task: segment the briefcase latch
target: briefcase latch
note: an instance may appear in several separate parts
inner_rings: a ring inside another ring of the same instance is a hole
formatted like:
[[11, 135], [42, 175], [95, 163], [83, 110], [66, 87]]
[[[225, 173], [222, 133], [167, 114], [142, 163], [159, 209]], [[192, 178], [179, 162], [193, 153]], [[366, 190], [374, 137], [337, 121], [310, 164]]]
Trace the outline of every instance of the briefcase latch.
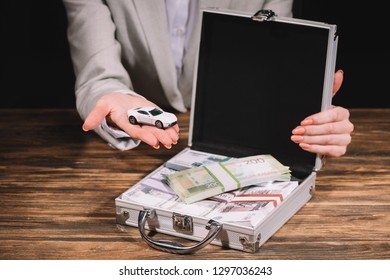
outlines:
[[173, 228], [177, 231], [183, 232], [185, 233], [192, 234], [193, 230], [193, 221], [191, 216], [184, 215], [177, 213], [173, 213], [172, 216]]
[[276, 16], [275, 12], [269, 9], [264, 9], [257, 11], [251, 18], [252, 20], [257, 21], [263, 22], [266, 21], [270, 21]]

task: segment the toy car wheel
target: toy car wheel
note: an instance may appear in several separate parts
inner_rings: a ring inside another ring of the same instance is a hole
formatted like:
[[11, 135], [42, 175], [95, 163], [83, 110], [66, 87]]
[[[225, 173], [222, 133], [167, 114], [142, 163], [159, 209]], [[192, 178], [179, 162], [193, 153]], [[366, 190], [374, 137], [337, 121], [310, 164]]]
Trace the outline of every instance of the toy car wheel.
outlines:
[[129, 116], [129, 122], [134, 125], [137, 124], [137, 121], [135, 117], [133, 116]]
[[158, 120], [155, 122], [155, 126], [158, 128], [163, 129], [164, 127], [162, 122]]

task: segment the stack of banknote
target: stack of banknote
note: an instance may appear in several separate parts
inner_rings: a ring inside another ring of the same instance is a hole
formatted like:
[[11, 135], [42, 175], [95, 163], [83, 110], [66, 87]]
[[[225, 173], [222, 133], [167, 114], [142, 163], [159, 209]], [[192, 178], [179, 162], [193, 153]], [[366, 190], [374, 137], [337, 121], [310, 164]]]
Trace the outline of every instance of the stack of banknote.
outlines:
[[283, 165], [271, 155], [257, 155], [241, 158], [231, 159], [230, 161], [207, 164], [197, 167], [183, 170], [166, 175], [166, 180], [169, 185], [181, 199], [186, 203], [190, 203], [198, 201], [226, 192], [238, 189], [244, 187], [270, 181], [288, 181], [292, 178], [289, 168]]

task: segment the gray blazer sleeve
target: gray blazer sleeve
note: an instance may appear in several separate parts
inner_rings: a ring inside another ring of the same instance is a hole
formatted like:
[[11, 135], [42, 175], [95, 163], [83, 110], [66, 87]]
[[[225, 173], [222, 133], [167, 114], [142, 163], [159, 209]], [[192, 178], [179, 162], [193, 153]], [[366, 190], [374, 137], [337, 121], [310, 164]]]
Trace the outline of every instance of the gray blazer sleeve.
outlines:
[[111, 18], [110, 12], [107, 6], [100, 0], [63, 0], [68, 18], [68, 37], [74, 69], [76, 77], [76, 87], [77, 107], [83, 119], [88, 114], [95, 105], [97, 99], [101, 97], [104, 93], [116, 91], [129, 91], [132, 87], [130, 77], [122, 65], [120, 57], [121, 53], [121, 47], [115, 38], [115, 26]]
[[[110, 12], [107, 6], [100, 0], [64, 0], [63, 2], [66, 9], [68, 20], [68, 38], [76, 79], [75, 89], [76, 93], [76, 101], [77, 109], [82, 119], [85, 119], [96, 103], [99, 98], [103, 95], [110, 92], [131, 92], [132, 84], [129, 75], [122, 65], [120, 57], [121, 53], [121, 47], [115, 38], [115, 26], [112, 20]], [[95, 131], [104, 139], [110, 143], [116, 148], [123, 150], [133, 148], [139, 144], [139, 140], [127, 139], [117, 139], [99, 127]]]

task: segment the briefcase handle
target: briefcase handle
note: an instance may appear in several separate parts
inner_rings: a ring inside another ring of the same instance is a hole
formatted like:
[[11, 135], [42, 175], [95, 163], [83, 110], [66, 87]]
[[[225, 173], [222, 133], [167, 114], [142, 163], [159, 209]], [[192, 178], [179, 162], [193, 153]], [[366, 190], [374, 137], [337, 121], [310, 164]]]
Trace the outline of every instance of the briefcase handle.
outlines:
[[209, 232], [203, 240], [198, 243], [191, 246], [186, 246], [176, 242], [168, 240], [155, 240], [150, 238], [145, 232], [145, 226], [147, 218], [153, 218], [155, 214], [155, 209], [149, 209], [145, 210], [140, 210], [138, 217], [138, 228], [141, 235], [144, 241], [151, 247], [159, 250], [177, 254], [192, 254], [204, 247], [214, 240], [214, 239], [222, 229], [223, 225], [213, 220], [211, 220], [207, 223], [206, 228]]

